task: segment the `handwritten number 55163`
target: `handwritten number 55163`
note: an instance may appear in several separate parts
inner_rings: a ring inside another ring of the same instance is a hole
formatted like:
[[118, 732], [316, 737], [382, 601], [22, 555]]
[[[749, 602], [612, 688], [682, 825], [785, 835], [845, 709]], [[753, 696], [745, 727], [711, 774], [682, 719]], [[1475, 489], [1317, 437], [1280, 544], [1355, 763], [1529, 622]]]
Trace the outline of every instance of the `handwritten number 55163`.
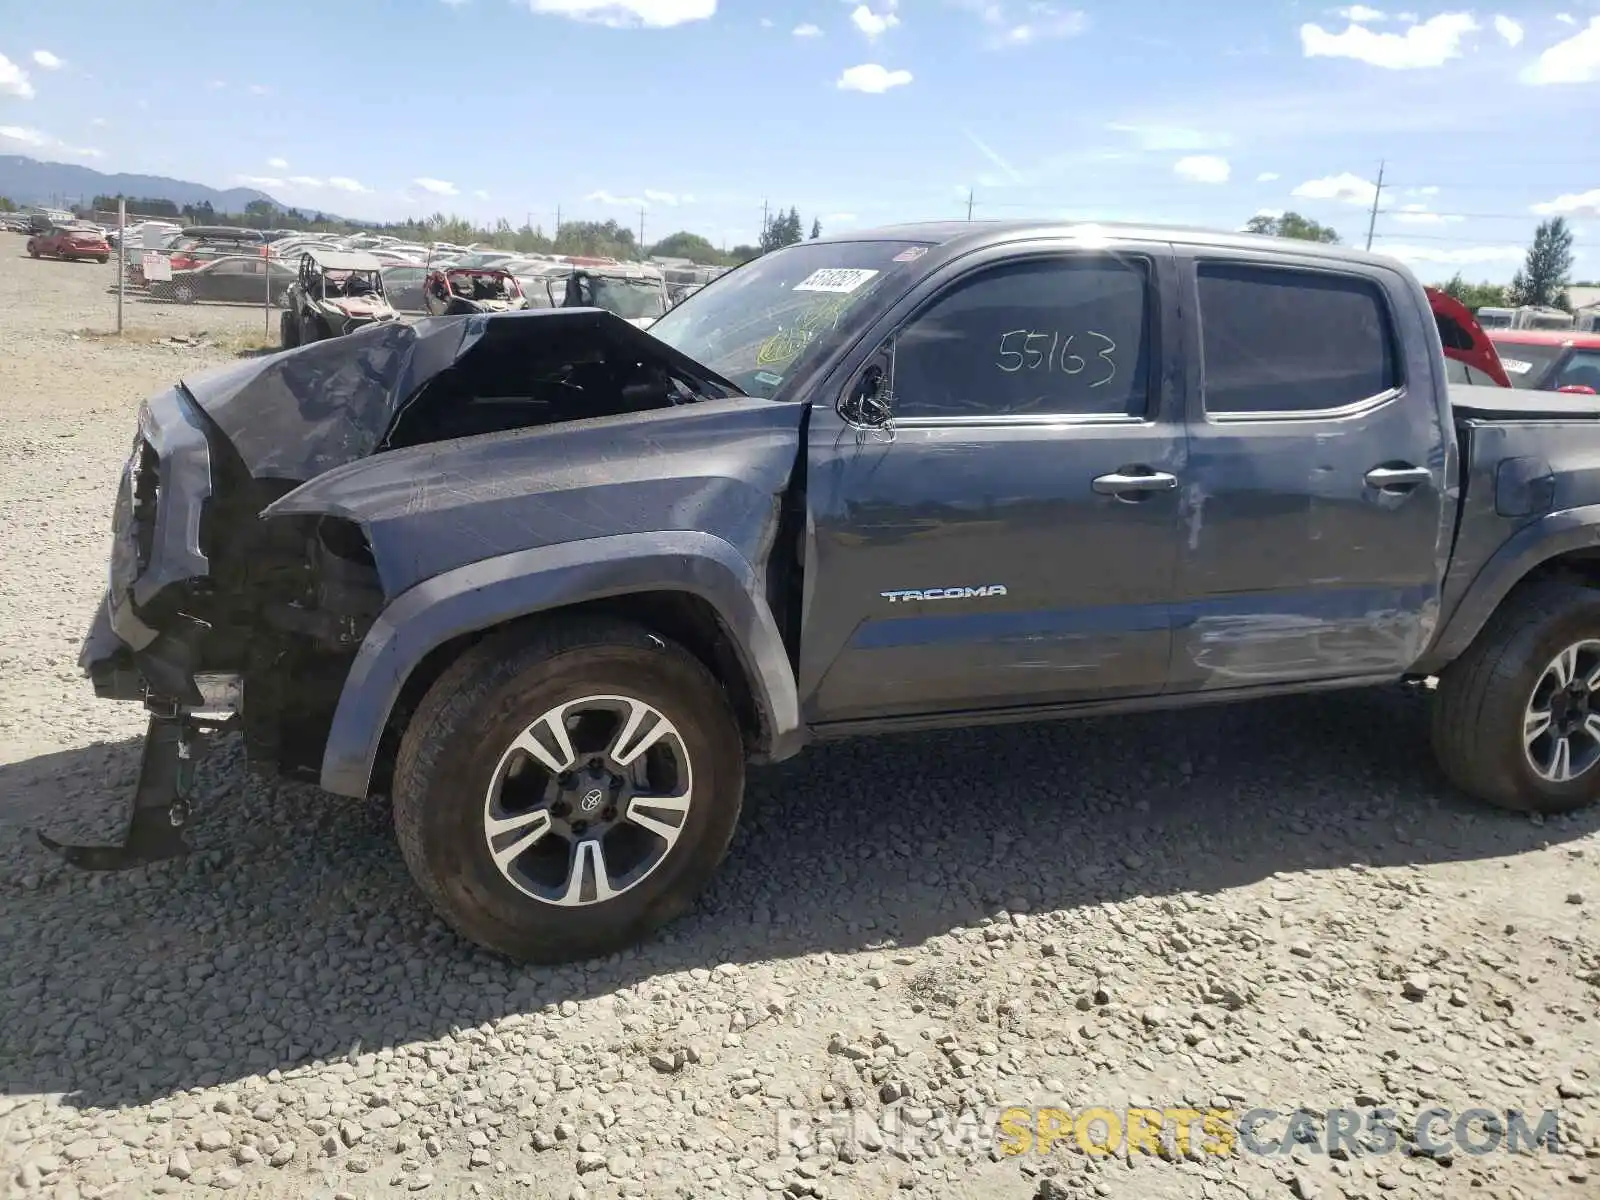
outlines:
[[[1059, 331], [1045, 332], [1020, 329], [1007, 332], [1001, 336], [996, 366], [1004, 373], [1014, 373], [1027, 370], [1059, 371], [1070, 376], [1079, 375], [1087, 369], [1088, 363], [1083, 356], [1071, 350], [1078, 335], [1067, 335], [1064, 339]], [[1099, 351], [1091, 351], [1093, 357], [1103, 365], [1103, 375], [1090, 384], [1091, 388], [1103, 386], [1115, 379], [1116, 367], [1114, 356], [1117, 346], [1113, 339], [1096, 331], [1083, 331], [1082, 337], [1096, 340], [1100, 345]]]

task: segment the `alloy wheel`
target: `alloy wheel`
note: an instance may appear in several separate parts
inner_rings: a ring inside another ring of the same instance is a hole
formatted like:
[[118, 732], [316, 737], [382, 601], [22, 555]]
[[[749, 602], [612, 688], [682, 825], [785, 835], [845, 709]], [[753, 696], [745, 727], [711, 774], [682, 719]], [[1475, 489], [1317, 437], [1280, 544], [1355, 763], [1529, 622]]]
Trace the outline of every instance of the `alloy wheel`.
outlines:
[[1538, 777], [1552, 783], [1567, 783], [1593, 769], [1600, 760], [1600, 640], [1583, 640], [1562, 650], [1548, 665], [1536, 683], [1525, 710], [1523, 734], [1526, 759]]
[[484, 836], [492, 859], [503, 877], [525, 895], [553, 906], [574, 907], [606, 902], [637, 886], [665, 862], [688, 820], [693, 794], [692, 766], [685, 742], [673, 722], [651, 705], [634, 697], [594, 694], [549, 709], [521, 731], [501, 756], [488, 786], [483, 809]]

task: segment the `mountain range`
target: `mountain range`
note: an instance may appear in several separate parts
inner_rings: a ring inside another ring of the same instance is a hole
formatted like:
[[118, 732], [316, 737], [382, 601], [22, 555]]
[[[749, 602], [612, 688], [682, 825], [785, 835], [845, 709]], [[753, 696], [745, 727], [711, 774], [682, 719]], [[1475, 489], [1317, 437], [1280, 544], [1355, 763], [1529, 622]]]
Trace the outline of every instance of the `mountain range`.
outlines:
[[160, 176], [132, 174], [110, 174], [73, 164], [41, 161], [22, 156], [0, 155], [0, 194], [18, 204], [87, 204], [97, 195], [168, 200], [180, 206], [209, 202], [217, 212], [240, 213], [250, 201], [265, 200], [286, 208], [268, 194], [252, 188], [217, 189], [202, 184]]

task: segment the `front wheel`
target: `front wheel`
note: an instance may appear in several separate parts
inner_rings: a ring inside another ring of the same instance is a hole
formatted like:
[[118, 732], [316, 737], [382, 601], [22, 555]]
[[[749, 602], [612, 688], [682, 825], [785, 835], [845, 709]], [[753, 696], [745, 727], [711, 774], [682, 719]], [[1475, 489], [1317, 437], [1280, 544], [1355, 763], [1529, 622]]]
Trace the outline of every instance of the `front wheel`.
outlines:
[[195, 302], [196, 296], [192, 286], [185, 284], [179, 284], [173, 290], [173, 297], [178, 303], [191, 304]]
[[494, 637], [462, 655], [428, 691], [401, 740], [394, 780], [395, 827], [406, 862], [419, 887], [449, 925], [478, 945], [515, 959], [551, 963], [600, 956], [635, 943], [688, 908], [719, 865], [735, 827], [742, 800], [744, 763], [741, 736], [725, 692], [703, 665], [684, 650], [630, 623], [586, 620], [553, 624], [535, 634]]
[[1577, 810], [1600, 799], [1600, 592], [1576, 584], [1544, 583], [1519, 588], [1505, 600], [1465, 654], [1441, 672], [1433, 717], [1434, 750], [1446, 775], [1462, 790], [1505, 809], [1552, 814]]

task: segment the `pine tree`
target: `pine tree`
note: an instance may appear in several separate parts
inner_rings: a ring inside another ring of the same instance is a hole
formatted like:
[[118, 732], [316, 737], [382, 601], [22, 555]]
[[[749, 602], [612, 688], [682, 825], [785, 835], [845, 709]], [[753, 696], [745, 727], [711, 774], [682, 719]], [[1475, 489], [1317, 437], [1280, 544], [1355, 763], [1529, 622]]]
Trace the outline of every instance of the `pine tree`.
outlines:
[[1564, 218], [1557, 216], [1539, 224], [1524, 264], [1514, 276], [1509, 291], [1511, 304], [1547, 307], [1565, 307], [1569, 305], [1566, 289], [1574, 259], [1572, 233]]
[[820, 218], [814, 218], [810, 233], [810, 239], [813, 240], [820, 238], [821, 232]]

